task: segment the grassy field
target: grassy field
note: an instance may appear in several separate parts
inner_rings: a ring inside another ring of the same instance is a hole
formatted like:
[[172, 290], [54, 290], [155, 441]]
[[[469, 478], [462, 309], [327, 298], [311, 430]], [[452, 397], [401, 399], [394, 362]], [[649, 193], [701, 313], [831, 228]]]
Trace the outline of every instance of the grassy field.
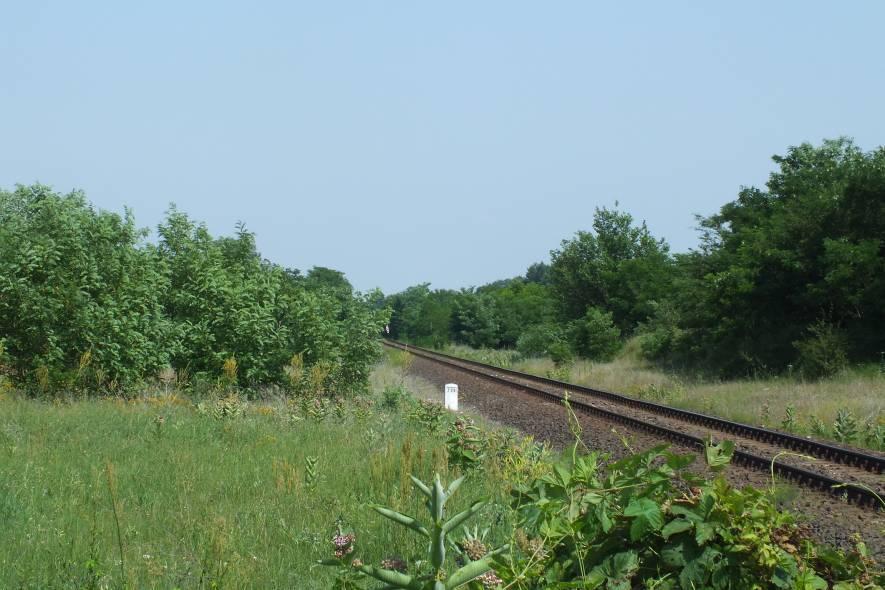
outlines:
[[[583, 385], [630, 395], [656, 402], [716, 415], [747, 423], [756, 424], [834, 439], [834, 426], [840, 410], [849, 412], [855, 420], [858, 434], [851, 442], [857, 445], [885, 449], [865, 435], [872, 429], [885, 430], [885, 374], [878, 367], [854, 368], [829, 379], [818, 381], [806, 381], [789, 377], [781, 377], [712, 382], [664, 373], [639, 357], [636, 341], [630, 341], [616, 359], [610, 362], [577, 361], [570, 367], [557, 367], [547, 358], [522, 359], [513, 351], [477, 350], [462, 346], [449, 346], [444, 352], [534, 374], [547, 376]], [[793, 420], [789, 421], [788, 408], [792, 408]]]
[[[357, 546], [364, 559], [375, 561], [395, 555], [411, 560], [426, 548], [370, 510], [368, 504], [378, 502], [412, 514], [425, 510], [408, 479], [409, 472], [428, 479], [435, 471], [450, 479], [442, 437], [427, 435], [395, 413], [349, 411], [341, 418], [333, 412], [324, 418], [293, 420], [285, 404], [249, 404], [241, 415], [219, 418], [174, 395], [119, 401], [36, 402], [6, 393], [0, 407], [0, 588], [241, 588], [329, 588], [332, 582], [328, 568], [312, 567], [318, 559], [332, 556], [331, 538], [339, 519], [358, 533]], [[504, 494], [493, 478], [473, 477], [460, 489], [451, 509], [458, 510], [477, 497]], [[315, 475], [308, 474], [308, 461], [315, 461]]]

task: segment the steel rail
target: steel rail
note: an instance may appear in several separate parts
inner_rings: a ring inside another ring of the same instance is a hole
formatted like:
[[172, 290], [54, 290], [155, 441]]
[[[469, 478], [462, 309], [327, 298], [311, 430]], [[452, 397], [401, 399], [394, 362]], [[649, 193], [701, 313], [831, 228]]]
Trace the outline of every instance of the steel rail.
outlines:
[[[616, 394], [501, 368], [385, 339], [384, 344], [432, 360], [550, 401], [561, 403], [565, 397], [523, 383], [519, 383], [498, 375], [490, 374], [480, 369], [497, 371], [528, 380], [535, 380], [546, 384], [593, 395], [599, 393], [608, 394], [607, 399], [637, 401], [655, 408], [674, 409], [658, 404], [651, 404]], [[815, 472], [736, 449], [733, 455], [733, 462], [751, 468], [774, 472], [803, 486], [822, 490], [862, 506], [881, 509], [881, 501], [874, 491], [854, 486]], [[568, 399], [572, 408], [582, 413], [592, 415], [642, 431], [700, 451], [704, 450], [707, 441], [692, 435], [597, 407], [575, 399]], [[782, 435], [776, 432], [747, 426], [751, 429], [764, 431], [774, 435]], [[707, 417], [717, 422], [729, 423], [728, 421], [713, 417]], [[776, 436], [766, 442], [781, 444]], [[677, 410], [706, 418], [703, 414]], [[466, 367], [457, 363], [464, 363], [478, 368]], [[839, 451], [846, 451], [838, 447], [830, 447]], [[870, 455], [871, 459], [882, 460]], [[745, 426], [738, 423], [730, 423], [739, 426]], [[789, 438], [796, 438], [785, 434]]]

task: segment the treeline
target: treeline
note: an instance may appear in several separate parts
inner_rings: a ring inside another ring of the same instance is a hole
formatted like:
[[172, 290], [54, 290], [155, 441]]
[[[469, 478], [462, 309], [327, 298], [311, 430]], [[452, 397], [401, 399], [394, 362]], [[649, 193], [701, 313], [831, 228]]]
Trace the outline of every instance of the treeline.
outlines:
[[431, 290], [426, 283], [386, 298], [393, 311], [391, 331], [394, 337], [437, 347], [452, 342], [478, 347], [515, 347], [526, 355], [549, 355], [562, 363], [575, 355], [595, 359], [612, 358], [626, 339], [638, 335], [643, 355], [665, 365], [723, 376], [733, 376], [796, 370], [810, 377], [834, 373], [850, 362], [880, 361], [885, 349], [885, 147], [866, 153], [846, 139], [824, 141], [820, 146], [803, 144], [773, 158], [778, 166], [764, 188], [743, 188], [735, 199], [710, 217], [699, 218], [700, 246], [687, 253], [671, 254], [664, 240], [653, 237], [644, 223], [637, 224], [629, 214], [604, 208], [595, 210], [591, 231], [580, 231], [551, 252], [550, 262], [531, 265], [525, 276], [459, 291]]
[[293, 366], [301, 376], [310, 374], [331, 392], [344, 393], [366, 388], [370, 367], [379, 353], [377, 338], [389, 315], [378, 303], [379, 295], [357, 295], [340, 272], [316, 266], [305, 275], [261, 259], [253, 235], [240, 224], [234, 237], [213, 238], [206, 228], [173, 207], [159, 226], [157, 244], [146, 242], [147, 231], [137, 227], [130, 211], [123, 216], [93, 209], [80, 191], [62, 195], [38, 184], [0, 193], [0, 370], [19, 383], [40, 391], [79, 390], [95, 391], [124, 390], [158, 374], [173, 375], [177, 381], [215, 380], [225, 367], [225, 378], [246, 387], [276, 383], [291, 386]]

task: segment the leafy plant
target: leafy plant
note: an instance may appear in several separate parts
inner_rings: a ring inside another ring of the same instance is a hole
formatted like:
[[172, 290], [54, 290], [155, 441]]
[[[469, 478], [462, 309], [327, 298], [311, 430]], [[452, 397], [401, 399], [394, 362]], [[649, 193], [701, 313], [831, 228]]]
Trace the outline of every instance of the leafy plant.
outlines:
[[848, 365], [847, 348], [847, 343], [844, 333], [831, 324], [823, 321], [817, 321], [808, 328], [808, 337], [793, 343], [799, 354], [798, 361], [800, 369], [805, 376], [814, 379], [831, 376], [844, 369]]
[[356, 571], [386, 584], [387, 588], [399, 588], [411, 590], [449, 590], [461, 587], [492, 570], [491, 561], [493, 557], [507, 551], [506, 545], [470, 560], [456, 571], [448, 572], [446, 567], [447, 547], [447, 536], [485, 506], [485, 501], [475, 501], [466, 510], [446, 519], [446, 503], [464, 481], [464, 477], [459, 478], [444, 488], [437, 474], [433, 483], [428, 485], [411, 475], [412, 483], [427, 498], [426, 505], [431, 520], [429, 524], [423, 524], [416, 518], [382, 506], [373, 506], [374, 510], [386, 518], [428, 539], [427, 560], [431, 571], [423, 574], [409, 574], [398, 570], [364, 564], [356, 559], [353, 550], [353, 536], [340, 539], [341, 547], [337, 548], [335, 559], [321, 560], [321, 564], [338, 568], [341, 575], [352, 579], [351, 571]]
[[840, 408], [837, 412], [837, 415], [833, 427], [833, 437], [840, 442], [850, 443], [856, 440], [859, 433], [857, 420], [855, 416], [848, 410]]
[[789, 431], [796, 431], [798, 428], [798, 423], [796, 419], [795, 411], [795, 407], [791, 405], [787, 405], [785, 409], [785, 415], [781, 423], [782, 429]]
[[569, 328], [569, 339], [573, 348], [578, 355], [588, 359], [601, 360], [611, 360], [621, 348], [621, 331], [614, 323], [612, 313], [596, 307], [589, 307], [582, 318], [573, 321]]
[[384, 410], [393, 412], [399, 409], [403, 399], [405, 399], [408, 394], [404, 387], [401, 385], [388, 385], [382, 392], [381, 406]]
[[885, 421], [881, 415], [877, 418], [870, 418], [865, 422], [863, 432], [863, 438], [866, 445], [876, 450], [885, 450]]
[[422, 426], [428, 432], [432, 434], [437, 433], [440, 429], [444, 420], [446, 412], [442, 405], [436, 402], [425, 400], [419, 400], [414, 403], [411, 411], [408, 416], [412, 421]]
[[809, 416], [810, 426], [812, 434], [819, 437], [824, 438], [829, 436], [829, 432], [825, 423], [821, 419], [814, 415]]
[[446, 447], [448, 455], [448, 465], [459, 468], [464, 472], [475, 469], [481, 468], [485, 457], [488, 444], [483, 431], [475, 426], [471, 419], [464, 417], [459, 417], [450, 424], [446, 441]]
[[316, 487], [319, 481], [318, 462], [319, 458], [316, 456], [307, 456], [305, 459], [305, 473], [304, 477], [305, 481], [305, 485], [307, 489], [313, 491]]
[[[496, 558], [496, 570], [508, 587], [521, 589], [576, 588], [627, 590], [640, 587], [691, 590], [698, 588], [785, 588], [826, 589], [834, 582], [844, 582], [834, 588], [854, 588], [852, 580], [881, 578], [872, 565], [861, 558], [841, 562], [815, 549], [806, 529], [789, 514], [779, 511], [769, 490], [734, 489], [721, 476], [705, 482], [685, 470], [694, 457], [671, 454], [663, 445], [612, 463], [598, 453], [579, 454], [576, 449], [555, 465], [551, 472], [513, 491], [513, 506], [521, 518], [510, 555]], [[728, 465], [735, 445], [725, 440], [717, 445], [708, 442], [704, 456], [709, 466], [719, 472]]]

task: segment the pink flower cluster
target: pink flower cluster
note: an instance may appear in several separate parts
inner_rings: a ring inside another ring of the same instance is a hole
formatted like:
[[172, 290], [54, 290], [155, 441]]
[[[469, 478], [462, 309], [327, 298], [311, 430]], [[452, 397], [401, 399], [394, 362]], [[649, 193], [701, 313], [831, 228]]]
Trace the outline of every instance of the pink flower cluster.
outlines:
[[481, 582], [484, 588], [494, 588], [504, 582], [492, 569], [484, 574], [476, 578], [478, 582]]
[[345, 534], [341, 534], [340, 532], [332, 538], [332, 542], [335, 547], [335, 551], [334, 554], [336, 558], [341, 558], [353, 552], [354, 548], [353, 545], [355, 541], [355, 535], [351, 533]]

